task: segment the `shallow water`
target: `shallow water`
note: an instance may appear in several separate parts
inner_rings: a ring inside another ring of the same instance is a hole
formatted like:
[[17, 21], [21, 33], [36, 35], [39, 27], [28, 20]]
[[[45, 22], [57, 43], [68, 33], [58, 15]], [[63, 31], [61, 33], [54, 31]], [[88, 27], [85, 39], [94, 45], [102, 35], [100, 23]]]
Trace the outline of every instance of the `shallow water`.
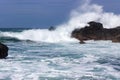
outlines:
[[3, 80], [49, 80], [120, 80], [120, 52], [119, 54], [120, 44], [118, 43], [112, 43], [109, 41], [89, 41], [85, 43], [87, 44], [71, 43], [53, 43], [33, 42], [27, 41], [13, 42], [9, 41], [4, 43], [9, 46], [10, 50], [9, 51], [9, 55], [7, 59], [0, 60], [0, 79]]

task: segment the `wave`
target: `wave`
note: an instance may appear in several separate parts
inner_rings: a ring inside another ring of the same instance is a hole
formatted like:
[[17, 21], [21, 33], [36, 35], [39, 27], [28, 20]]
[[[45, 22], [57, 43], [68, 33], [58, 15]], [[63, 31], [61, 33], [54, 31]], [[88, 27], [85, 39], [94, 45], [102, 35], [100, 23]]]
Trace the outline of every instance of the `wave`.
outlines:
[[20, 42], [22, 40], [16, 39], [18, 38], [6, 37], [0, 37], [0, 42], [5, 42], [9, 41], [16, 42]]
[[106, 12], [103, 10], [103, 6], [96, 4], [92, 4], [91, 5], [90, 0], [85, 0], [85, 2], [77, 8], [71, 11], [69, 19], [66, 23], [59, 25], [57, 27], [54, 31], [50, 31], [47, 29], [36, 29], [24, 30], [20, 32], [0, 32], [0, 36], [3, 37], [9, 37], [14, 38], [20, 40], [27, 40], [43, 42], [54, 42], [52, 43], [57, 42], [74, 42], [79, 41], [73, 38], [71, 38], [71, 32], [76, 28], [80, 28], [86, 26], [89, 21], [95, 21], [103, 23], [103, 26], [106, 28], [110, 28], [118, 26], [120, 26], [120, 22], [119, 24], [120, 19], [120, 15], [117, 15], [111, 12], [112, 13]]
[[69, 36], [68, 32], [64, 33], [66, 32], [58, 31], [59, 30], [51, 31], [50, 31], [46, 29], [33, 29], [29, 30], [25, 30], [21, 32], [0, 32], [0, 36], [3, 37], [7, 37], [11, 38], [9, 37], [14, 38], [20, 40], [28, 40], [32, 41], [47, 42], [60, 42], [69, 41], [73, 41], [76, 39], [71, 39]]

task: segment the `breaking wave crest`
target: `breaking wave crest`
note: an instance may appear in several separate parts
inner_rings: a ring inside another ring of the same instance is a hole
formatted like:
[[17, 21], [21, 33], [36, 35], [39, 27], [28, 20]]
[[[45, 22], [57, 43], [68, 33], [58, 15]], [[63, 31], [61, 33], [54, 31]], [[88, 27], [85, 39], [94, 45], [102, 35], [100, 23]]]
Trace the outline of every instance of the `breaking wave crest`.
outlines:
[[61, 32], [57, 30], [53, 31], [50, 31], [46, 29], [33, 29], [29, 30], [25, 30], [21, 32], [2, 32], [1, 31], [0, 36], [4, 37], [15, 38], [19, 40], [28, 40], [32, 41], [47, 42], [56, 42], [69, 41], [73, 41], [76, 39], [70, 39], [69, 35], [66, 31], [66, 34], [65, 32]]
[[71, 11], [71, 13], [68, 21], [65, 23], [57, 26], [56, 30], [52, 31], [50, 31], [47, 29], [38, 29], [24, 30], [21, 32], [0, 32], [0, 36], [3, 37], [9, 37], [14, 38], [20, 40], [27, 40], [43, 42], [71, 42], [71, 41], [73, 42], [78, 41], [78, 40], [71, 38], [71, 32], [76, 28], [80, 28], [85, 26], [86, 24], [87, 26], [87, 22], [91, 21], [95, 21], [103, 23], [103, 26], [107, 28], [110, 28], [120, 26], [120, 15], [117, 15], [113, 13], [104, 12], [103, 7], [103, 6], [95, 4], [91, 4], [90, 1], [91, 0], [85, 0], [85, 2], [80, 6], [76, 9]]

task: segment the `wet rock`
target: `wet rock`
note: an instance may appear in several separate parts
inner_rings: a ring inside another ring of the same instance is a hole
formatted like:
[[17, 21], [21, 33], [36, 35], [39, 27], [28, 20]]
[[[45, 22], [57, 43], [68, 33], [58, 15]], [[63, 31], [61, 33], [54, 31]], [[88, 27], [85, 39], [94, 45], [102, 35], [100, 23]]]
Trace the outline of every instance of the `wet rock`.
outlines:
[[120, 27], [113, 28], [107, 29], [108, 28], [103, 28], [103, 27], [102, 23], [97, 22], [93, 21], [92, 21], [88, 23], [89, 25], [90, 26], [86, 26], [83, 28], [73, 30], [71, 36], [81, 41], [80, 42], [80, 43], [84, 43], [85, 40], [111, 40], [113, 42], [120, 42]]
[[0, 59], [5, 59], [8, 55], [8, 47], [5, 45], [1, 43], [0, 44]]
[[55, 30], [56, 28], [52, 26], [50, 26], [49, 29], [51, 31]]

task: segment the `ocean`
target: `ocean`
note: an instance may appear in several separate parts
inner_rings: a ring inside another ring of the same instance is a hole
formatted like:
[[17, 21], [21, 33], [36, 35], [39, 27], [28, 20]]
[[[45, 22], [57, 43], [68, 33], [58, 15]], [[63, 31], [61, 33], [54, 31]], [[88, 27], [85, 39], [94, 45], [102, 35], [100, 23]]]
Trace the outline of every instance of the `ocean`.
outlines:
[[[34, 41], [33, 37], [31, 36], [33, 40], [24, 40], [17, 38], [15, 35], [21, 36], [25, 31], [28, 32], [32, 30], [35, 30], [35, 32], [42, 29], [12, 29], [14, 28], [10, 29], [4, 28], [6, 29], [1, 29], [0, 36], [1, 34], [0, 41], [1, 42], [5, 44], [9, 47], [9, 54], [7, 58], [8, 59], [1, 59], [0, 62], [0, 80], [49, 80], [120, 80], [120, 55], [119, 51], [120, 43], [113, 43], [110, 41], [86, 41], [86, 44], [80, 44], [76, 41], [72, 42], [65, 42], [61, 41], [57, 42], [50, 42], [44, 41], [46, 42], [38, 41]], [[7, 34], [17, 34], [11, 36]], [[39, 34], [35, 34], [38, 36], [39, 38]]]
[[4, 28], [0, 29], [0, 42], [4, 43], [5, 44], [9, 47], [9, 54], [7, 58], [8, 59], [1, 59], [0, 62], [0, 80], [120, 80], [120, 43], [113, 43], [110, 41], [86, 41], [86, 44], [79, 44], [79, 41], [73, 38], [71, 38], [71, 33], [75, 28], [79, 28], [84, 27], [88, 25], [87, 22], [92, 21], [102, 22], [104, 28], [111, 28], [115, 27], [120, 26], [120, 16], [119, 14], [115, 14], [111, 12], [106, 12], [103, 10], [103, 6], [95, 4], [90, 4], [90, 0], [86, 0], [86, 2], [82, 5], [76, 9], [72, 10], [70, 15], [68, 21], [60, 25], [57, 25], [55, 30], [51, 31], [47, 29], [23, 28]]

